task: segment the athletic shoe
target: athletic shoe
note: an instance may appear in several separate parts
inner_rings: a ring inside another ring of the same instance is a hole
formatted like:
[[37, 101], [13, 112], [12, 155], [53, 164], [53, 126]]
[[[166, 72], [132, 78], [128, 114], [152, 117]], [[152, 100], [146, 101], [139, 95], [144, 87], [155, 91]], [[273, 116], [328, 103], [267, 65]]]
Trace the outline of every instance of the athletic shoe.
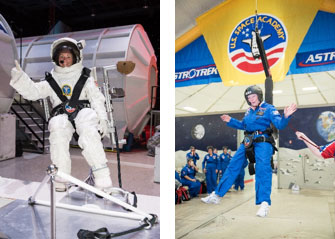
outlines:
[[205, 202], [203, 203], [212, 204], [219, 204], [220, 200], [220, 197], [214, 193], [216, 192], [214, 190], [209, 196], [201, 199], [201, 201]]
[[209, 198], [211, 194], [207, 194], [207, 196], [203, 198], [200, 199], [204, 202], [208, 201]]
[[268, 215], [269, 211], [269, 207], [268, 203], [264, 201], [265, 202], [262, 202], [260, 207], [256, 215], [257, 216], [262, 217], [266, 217]]

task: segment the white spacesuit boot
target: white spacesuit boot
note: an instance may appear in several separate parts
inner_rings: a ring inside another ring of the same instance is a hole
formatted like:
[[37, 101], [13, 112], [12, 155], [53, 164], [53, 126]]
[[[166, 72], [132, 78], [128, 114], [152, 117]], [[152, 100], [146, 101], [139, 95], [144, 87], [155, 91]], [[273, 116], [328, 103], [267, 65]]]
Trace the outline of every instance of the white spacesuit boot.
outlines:
[[76, 129], [79, 135], [78, 145], [83, 149], [82, 154], [85, 158], [92, 169], [95, 180], [95, 186], [100, 189], [106, 189], [112, 187], [112, 181], [110, 175], [110, 171], [107, 165], [107, 161], [106, 157], [101, 140], [101, 136], [97, 129], [98, 123], [99, 121], [96, 114], [93, 110], [89, 108], [85, 108], [80, 111], [77, 116], [75, 120], [76, 125]]
[[112, 187], [112, 182], [110, 176], [110, 171], [107, 165], [107, 161], [105, 153], [103, 149], [103, 146], [101, 142], [101, 138], [99, 134], [96, 130], [91, 132], [87, 130], [82, 134], [81, 133], [79, 140], [79, 144], [83, 149], [82, 154], [85, 158], [90, 166], [91, 166], [95, 181], [95, 186], [100, 189], [104, 189]]
[[[50, 154], [52, 163], [56, 165], [60, 171], [70, 175], [71, 173], [71, 162], [69, 150], [69, 143], [72, 137], [74, 130], [70, 122], [67, 120], [67, 115], [59, 115], [51, 118], [49, 124], [50, 138], [49, 136], [50, 146]], [[57, 177], [55, 179], [55, 185], [56, 191], [61, 192], [67, 191], [65, 183], [67, 182]]]

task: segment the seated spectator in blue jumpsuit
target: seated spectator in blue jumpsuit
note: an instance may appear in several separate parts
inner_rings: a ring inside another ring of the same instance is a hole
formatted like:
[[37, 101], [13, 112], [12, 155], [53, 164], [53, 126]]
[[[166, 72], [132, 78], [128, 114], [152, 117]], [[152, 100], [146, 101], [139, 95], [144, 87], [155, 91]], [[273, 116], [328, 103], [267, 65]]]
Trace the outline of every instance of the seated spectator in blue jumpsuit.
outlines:
[[248, 165], [248, 161], [246, 158], [245, 161], [239, 174], [236, 179], [234, 183], [234, 188], [237, 192], [239, 187], [241, 189], [239, 190], [244, 190], [245, 185], [244, 185], [245, 169]]
[[209, 203], [218, 204], [221, 196], [222, 198], [230, 188], [241, 171], [246, 158], [246, 153], [245, 144], [253, 141], [254, 152], [256, 164], [255, 172], [256, 182], [255, 188], [256, 192], [256, 205], [260, 205], [260, 207], [256, 214], [258, 216], [263, 217], [267, 216], [271, 203], [270, 194], [271, 196], [272, 177], [271, 158], [274, 151], [272, 144], [268, 141], [272, 141], [270, 127], [271, 123], [278, 129], [282, 129], [286, 127], [292, 114], [297, 110], [297, 106], [294, 104], [284, 108], [284, 113], [282, 117], [274, 106], [263, 101], [263, 92], [259, 86], [254, 85], [247, 88], [244, 93], [245, 99], [250, 106], [246, 112], [242, 121], [233, 118], [228, 115], [222, 115], [221, 119], [226, 122], [228, 126], [245, 131], [246, 136], [248, 136], [240, 146], [231, 160], [215, 191], [205, 198], [200, 199], [204, 202]]
[[175, 190], [177, 190], [181, 185], [182, 187], [182, 185], [179, 173], [175, 170]]
[[196, 150], [194, 146], [191, 146], [190, 149], [190, 153], [189, 151], [186, 155], [186, 162], [188, 158], [192, 158], [195, 166], [197, 165], [197, 162], [195, 162], [201, 158], [199, 156], [196, 152]]
[[207, 192], [210, 194], [210, 193], [214, 191], [217, 185], [217, 180], [216, 182], [217, 177], [218, 167], [218, 157], [217, 155], [213, 153], [213, 148], [212, 146], [208, 146], [207, 148], [208, 152], [207, 156], [206, 154], [202, 163], [203, 172], [205, 173], [206, 177]]
[[223, 152], [224, 153], [220, 154], [219, 159], [219, 168], [218, 166], [219, 174], [219, 180], [220, 180], [226, 169], [230, 161], [231, 157], [228, 153], [228, 149], [225, 145], [223, 148]]
[[319, 158], [327, 159], [328, 158], [334, 158], [335, 160], [335, 141], [333, 141], [327, 144], [328, 145], [318, 146], [303, 133], [298, 131], [296, 133], [298, 139], [302, 140], [310, 150], [313, 154]]
[[181, 181], [181, 179], [179, 174], [175, 169], [175, 179], [179, 181], [180, 183]]
[[197, 180], [195, 179], [195, 175], [198, 170], [199, 169], [195, 166], [193, 161], [192, 158], [189, 158], [187, 163], [181, 172], [181, 181], [183, 186], [188, 186], [190, 195], [192, 197], [196, 197], [199, 193], [201, 185], [201, 183]]

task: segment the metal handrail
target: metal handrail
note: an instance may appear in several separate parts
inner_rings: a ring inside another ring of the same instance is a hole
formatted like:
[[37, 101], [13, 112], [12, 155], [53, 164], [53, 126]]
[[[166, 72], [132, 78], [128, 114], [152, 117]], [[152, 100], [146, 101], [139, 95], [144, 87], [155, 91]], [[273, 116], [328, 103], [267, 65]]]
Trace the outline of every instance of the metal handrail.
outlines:
[[[41, 114], [31, 102], [31, 101], [24, 100], [28, 103], [23, 103], [19, 102], [14, 98], [15, 103], [17, 103], [19, 105], [29, 105], [34, 111], [34, 112], [38, 114], [38, 115], [43, 121], [45, 123], [47, 122], [46, 118]], [[21, 95], [20, 98], [21, 100]]]
[[30, 106], [33, 111], [34, 109], [34, 113], [36, 113], [41, 117], [43, 124], [44, 125], [46, 121], [45, 120], [44, 118], [30, 102], [24, 103], [19, 103], [15, 98], [14, 100], [15, 102], [29, 117], [42, 131], [44, 127], [41, 127], [39, 124], [33, 117], [22, 105], [26, 105]]
[[[27, 101], [26, 102], [28, 103], [22, 103], [18, 101], [14, 98], [14, 101], [27, 115], [42, 131], [42, 140], [34, 131], [23, 119], [12, 106], [11, 109], [14, 113], [23, 123], [28, 129], [36, 138], [42, 145], [42, 151], [44, 154], [45, 148], [45, 131], [46, 121], [43, 115], [39, 113], [37, 109], [33, 106], [31, 102]], [[40, 125], [33, 117], [23, 106], [24, 105], [29, 105], [34, 112], [42, 119], [42, 128]]]

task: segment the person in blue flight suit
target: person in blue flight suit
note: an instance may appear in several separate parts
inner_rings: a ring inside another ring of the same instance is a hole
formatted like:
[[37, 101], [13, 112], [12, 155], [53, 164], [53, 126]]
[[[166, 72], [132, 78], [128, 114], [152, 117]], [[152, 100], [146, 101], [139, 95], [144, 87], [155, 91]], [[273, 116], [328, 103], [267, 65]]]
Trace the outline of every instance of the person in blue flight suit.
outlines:
[[196, 150], [194, 146], [191, 146], [190, 149], [190, 153], [189, 151], [186, 155], [186, 160], [187, 162], [188, 158], [192, 158], [195, 166], [197, 165], [197, 162], [195, 162], [201, 158], [199, 156], [197, 152], [196, 154]]
[[213, 153], [214, 148], [212, 146], [208, 146], [207, 148], [208, 152], [207, 156], [206, 154], [202, 163], [202, 167], [204, 174], [205, 172], [206, 177], [207, 191], [209, 194], [214, 191], [217, 185], [217, 180], [216, 182], [218, 170], [218, 155]]
[[274, 151], [273, 144], [273, 138], [271, 135], [270, 124], [272, 123], [276, 128], [281, 129], [287, 126], [291, 115], [297, 110], [297, 106], [294, 103], [289, 106], [284, 108], [284, 114], [282, 117], [273, 105], [263, 102], [263, 94], [261, 88], [258, 86], [254, 85], [247, 88], [244, 93], [244, 96], [247, 102], [250, 106], [246, 112], [242, 121], [240, 121], [227, 115], [222, 115], [221, 119], [226, 122], [228, 126], [245, 131], [245, 138], [243, 142], [240, 146], [231, 160], [215, 191], [205, 198], [200, 199], [206, 203], [218, 204], [221, 196], [222, 198], [230, 188], [239, 174], [245, 161], [246, 155], [246, 149], [249, 149], [252, 145], [256, 164], [256, 183], [255, 187], [256, 193], [256, 205], [261, 205], [256, 215], [264, 218], [268, 213], [271, 202], [272, 169], [270, 163], [271, 157]]
[[239, 187], [241, 189], [239, 190], [244, 190], [245, 185], [244, 185], [245, 169], [248, 165], [248, 161], [246, 158], [243, 164], [242, 168], [236, 179], [234, 183], [234, 188], [237, 192], [238, 190]]
[[223, 153], [221, 154], [220, 154], [219, 158], [218, 162], [219, 160], [219, 165], [218, 169], [219, 171], [218, 176], [219, 174], [219, 181], [222, 177], [222, 176], [224, 173], [230, 161], [231, 157], [228, 153], [228, 149], [225, 145], [222, 149], [223, 149]]
[[196, 178], [195, 180], [195, 175], [198, 170], [199, 169], [195, 166], [193, 161], [192, 158], [189, 158], [186, 165], [185, 166], [182, 170], [181, 173], [181, 182], [183, 186], [188, 186], [189, 188], [189, 192], [191, 197], [195, 197], [199, 194], [200, 190], [201, 184]]

